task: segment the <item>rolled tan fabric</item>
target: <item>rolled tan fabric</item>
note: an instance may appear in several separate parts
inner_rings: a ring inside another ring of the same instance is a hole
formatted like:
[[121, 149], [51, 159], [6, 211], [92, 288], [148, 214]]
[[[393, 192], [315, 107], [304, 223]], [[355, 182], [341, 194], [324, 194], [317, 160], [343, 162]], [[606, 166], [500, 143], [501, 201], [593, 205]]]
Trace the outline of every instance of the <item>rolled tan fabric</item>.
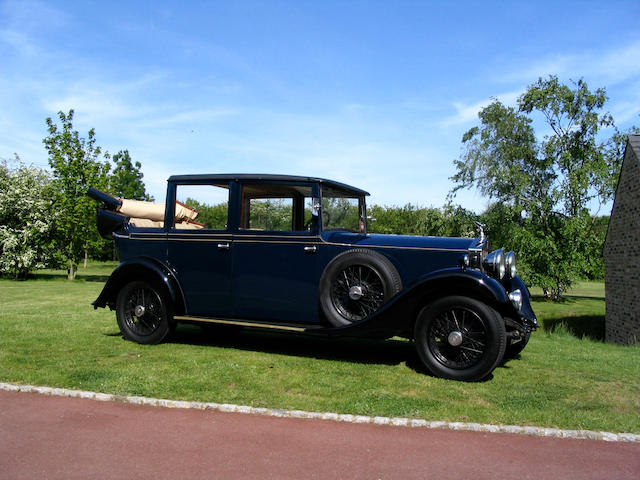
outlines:
[[122, 199], [122, 204], [118, 211], [128, 217], [132, 217], [132, 221], [135, 219], [146, 219], [154, 221], [164, 221], [165, 209], [165, 203], [157, 203], [126, 199]]
[[[122, 199], [122, 204], [118, 210], [121, 213], [126, 216], [138, 219], [146, 219], [154, 221], [164, 221], [165, 209], [165, 204], [126, 199]], [[175, 219], [178, 220], [185, 218], [193, 220], [197, 217], [198, 211], [180, 202], [176, 202], [175, 213]]]
[[185, 218], [188, 219], [193, 220], [198, 216], [198, 211], [191, 207], [181, 202], [176, 202], [175, 215], [175, 219], [177, 220]]
[[145, 218], [130, 218], [129, 223], [137, 227], [142, 228], [162, 228], [165, 222], [159, 221], [155, 221]]
[[179, 222], [175, 223], [174, 227], [177, 229], [182, 229], [191, 230], [200, 229], [204, 228], [204, 224], [197, 222], [186, 220], [187, 221]]

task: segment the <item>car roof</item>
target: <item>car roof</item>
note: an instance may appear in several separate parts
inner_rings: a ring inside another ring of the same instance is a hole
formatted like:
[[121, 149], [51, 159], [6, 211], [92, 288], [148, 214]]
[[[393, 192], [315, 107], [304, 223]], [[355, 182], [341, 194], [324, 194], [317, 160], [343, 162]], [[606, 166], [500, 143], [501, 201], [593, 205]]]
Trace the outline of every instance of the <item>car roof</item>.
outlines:
[[289, 175], [267, 174], [248, 174], [205, 174], [177, 175], [171, 176], [167, 181], [180, 183], [185, 182], [210, 182], [247, 181], [264, 181], [302, 183], [320, 183], [327, 186], [358, 195], [370, 195], [367, 191], [336, 181], [321, 178]]

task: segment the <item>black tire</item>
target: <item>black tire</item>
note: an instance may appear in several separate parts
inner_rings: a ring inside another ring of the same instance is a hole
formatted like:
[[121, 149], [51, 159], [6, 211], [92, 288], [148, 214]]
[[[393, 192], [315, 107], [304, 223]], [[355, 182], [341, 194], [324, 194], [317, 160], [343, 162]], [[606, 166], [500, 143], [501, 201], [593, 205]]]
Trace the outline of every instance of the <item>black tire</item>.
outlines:
[[528, 343], [531, 335], [531, 331], [527, 331], [521, 339], [516, 342], [510, 339], [506, 348], [504, 358], [507, 359], [511, 359], [515, 357], [521, 353]]
[[471, 298], [459, 296], [452, 296], [437, 300], [422, 309], [418, 315], [414, 330], [414, 341], [418, 354], [424, 365], [433, 375], [444, 378], [466, 381], [479, 381], [489, 376], [503, 358], [506, 346], [506, 336], [504, 322], [497, 312], [486, 304]]
[[348, 325], [361, 320], [375, 312], [385, 303], [402, 289], [401, 279], [393, 264], [384, 256], [376, 252], [365, 249], [354, 249], [342, 253], [335, 257], [325, 269], [321, 278], [319, 295], [321, 309], [329, 323], [337, 327]]
[[121, 332], [126, 339], [143, 344], [156, 344], [164, 340], [172, 330], [172, 314], [170, 304], [160, 289], [147, 282], [141, 281], [135, 281], [126, 285], [118, 294], [116, 305], [116, 317]]

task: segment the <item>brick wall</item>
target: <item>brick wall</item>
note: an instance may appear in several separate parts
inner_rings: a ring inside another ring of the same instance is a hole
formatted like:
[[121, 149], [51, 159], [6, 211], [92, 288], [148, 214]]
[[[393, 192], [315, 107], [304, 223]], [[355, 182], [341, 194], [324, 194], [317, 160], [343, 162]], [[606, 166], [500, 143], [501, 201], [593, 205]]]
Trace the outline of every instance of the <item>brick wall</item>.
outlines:
[[604, 248], [606, 312], [606, 341], [624, 344], [640, 343], [640, 161], [640, 135], [630, 135], [628, 140]]

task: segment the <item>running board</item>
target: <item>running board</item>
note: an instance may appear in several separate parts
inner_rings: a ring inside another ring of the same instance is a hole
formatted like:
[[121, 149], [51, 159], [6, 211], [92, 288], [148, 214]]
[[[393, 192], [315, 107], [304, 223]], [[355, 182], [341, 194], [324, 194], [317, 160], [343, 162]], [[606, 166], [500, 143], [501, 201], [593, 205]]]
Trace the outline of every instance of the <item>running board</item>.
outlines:
[[322, 330], [322, 327], [301, 327], [288, 324], [279, 324], [267, 323], [256, 321], [222, 319], [205, 317], [185, 316], [174, 316], [174, 319], [178, 321], [184, 321], [204, 323], [209, 323], [227, 325], [277, 330], [297, 332], [313, 331]]

